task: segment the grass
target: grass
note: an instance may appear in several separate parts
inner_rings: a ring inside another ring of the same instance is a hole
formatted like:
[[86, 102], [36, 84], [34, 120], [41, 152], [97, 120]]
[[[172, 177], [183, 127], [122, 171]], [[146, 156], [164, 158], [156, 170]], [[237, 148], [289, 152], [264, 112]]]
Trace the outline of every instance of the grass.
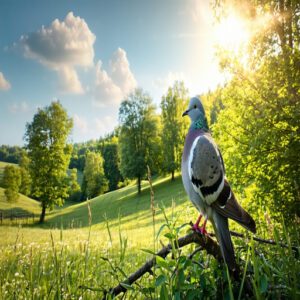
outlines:
[[[143, 182], [142, 194], [137, 196], [135, 184], [98, 197], [87, 202], [65, 207], [54, 211], [46, 216], [46, 222], [43, 226], [35, 225], [19, 227], [15, 226], [0, 226], [0, 299], [101, 299], [105, 289], [111, 288], [144, 263], [145, 259], [153, 256], [140, 250], [143, 248], [153, 250], [155, 241], [156, 250], [161, 247], [160, 240], [166, 245], [170, 236], [175, 239], [180, 235], [184, 235], [187, 227], [179, 229], [181, 225], [195, 219], [198, 213], [188, 200], [181, 183], [181, 179], [178, 175], [172, 183], [169, 178], [160, 177], [153, 181], [156, 234], [153, 233], [153, 209], [151, 203], [149, 186], [147, 182]], [[289, 245], [287, 249], [276, 246], [264, 246], [252, 241], [242, 240], [234, 240], [239, 263], [246, 266], [246, 271], [242, 275], [242, 284], [237, 284], [230, 280], [225, 268], [219, 266], [217, 262], [203, 251], [198, 252], [191, 260], [186, 256], [194, 250], [194, 246], [187, 247], [181, 251], [173, 249], [172, 254], [165, 262], [160, 261], [153, 276], [148, 274], [134, 286], [128, 288], [126, 299], [184, 299], [237, 298], [242, 299], [247, 298], [243, 288], [245, 282], [250, 280], [254, 293], [253, 298], [260, 299], [299, 299], [299, 284], [300, 264], [291, 247], [295, 243], [299, 248], [299, 234], [296, 229], [292, 232], [282, 226], [265, 234]], [[164, 226], [159, 238], [154, 240], [160, 226]], [[28, 198], [22, 205], [27, 206], [32, 202]]]

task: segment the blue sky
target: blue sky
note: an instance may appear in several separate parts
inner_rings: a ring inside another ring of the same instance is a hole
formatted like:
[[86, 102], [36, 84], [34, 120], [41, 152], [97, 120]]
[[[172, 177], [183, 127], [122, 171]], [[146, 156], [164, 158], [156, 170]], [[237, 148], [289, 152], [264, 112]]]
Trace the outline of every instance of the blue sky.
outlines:
[[149, 92], [157, 106], [169, 86], [177, 79], [184, 80], [192, 96], [213, 88], [223, 79], [218, 70], [217, 61], [214, 57], [213, 22], [212, 12], [208, 0], [126, 1], [29, 1], [1, 0], [0, 6], [0, 144], [22, 145], [26, 122], [31, 122], [36, 109], [48, 105], [55, 99], [59, 99], [68, 112], [69, 116], [74, 118], [74, 128], [70, 140], [77, 142], [99, 137], [111, 131], [117, 124], [119, 104], [124, 97], [136, 87], [140, 87]]

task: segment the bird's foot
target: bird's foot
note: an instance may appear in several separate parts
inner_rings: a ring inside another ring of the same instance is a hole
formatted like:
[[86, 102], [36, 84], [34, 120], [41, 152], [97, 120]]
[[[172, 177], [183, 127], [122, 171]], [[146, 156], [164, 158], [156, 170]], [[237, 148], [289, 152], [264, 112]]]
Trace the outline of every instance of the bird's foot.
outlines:
[[200, 227], [199, 228], [199, 223], [201, 219], [201, 218], [200, 216], [195, 224], [192, 224], [192, 230], [196, 232], [201, 233], [203, 235], [208, 235], [208, 234], [205, 228], [206, 227], [207, 219], [207, 217], [205, 220], [202, 226]]

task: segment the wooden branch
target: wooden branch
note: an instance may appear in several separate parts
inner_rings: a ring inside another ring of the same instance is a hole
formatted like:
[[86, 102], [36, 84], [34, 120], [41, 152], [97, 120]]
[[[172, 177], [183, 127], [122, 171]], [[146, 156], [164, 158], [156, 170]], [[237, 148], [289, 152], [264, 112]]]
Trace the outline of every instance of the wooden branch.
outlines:
[[[196, 232], [193, 232], [179, 239], [178, 238], [178, 243], [177, 247], [180, 248], [192, 243], [196, 243], [200, 245], [204, 249], [208, 252], [206, 253], [213, 255], [219, 262], [223, 262], [223, 260], [219, 245], [209, 236], [204, 236]], [[123, 292], [126, 292], [126, 288], [123, 287], [122, 284], [130, 285], [143, 276], [147, 272], [152, 273], [151, 269], [155, 264], [156, 260], [155, 257], [146, 262], [142, 267], [135, 272], [130, 275], [125, 281], [119, 284], [108, 292], [112, 295], [115, 296]], [[172, 248], [171, 244], [166, 245], [168, 246], [163, 247], [160, 251], [155, 254], [163, 258], [164, 258], [171, 252]], [[106, 299], [106, 294], [105, 294], [103, 299]]]

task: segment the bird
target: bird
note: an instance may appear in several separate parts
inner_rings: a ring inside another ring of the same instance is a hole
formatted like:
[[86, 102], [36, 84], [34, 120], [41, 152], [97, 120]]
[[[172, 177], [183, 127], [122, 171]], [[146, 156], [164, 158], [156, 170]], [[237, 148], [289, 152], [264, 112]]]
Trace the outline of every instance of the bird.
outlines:
[[[235, 255], [228, 224], [228, 219], [232, 219], [253, 233], [256, 233], [256, 224], [250, 214], [244, 210], [238, 202], [225, 175], [225, 167], [221, 152], [213, 138], [210, 132], [202, 101], [197, 97], [191, 97], [187, 110], [183, 112], [182, 116], [189, 116], [191, 122], [185, 141], [182, 156], [181, 168], [183, 185], [190, 200], [200, 213], [196, 222], [192, 227], [193, 230], [205, 235], [207, 234], [205, 227], [208, 219], [212, 223], [217, 239], [220, 245], [222, 256], [229, 269], [234, 270], [236, 269]], [[203, 226], [198, 227], [203, 216], [204, 220]]]

